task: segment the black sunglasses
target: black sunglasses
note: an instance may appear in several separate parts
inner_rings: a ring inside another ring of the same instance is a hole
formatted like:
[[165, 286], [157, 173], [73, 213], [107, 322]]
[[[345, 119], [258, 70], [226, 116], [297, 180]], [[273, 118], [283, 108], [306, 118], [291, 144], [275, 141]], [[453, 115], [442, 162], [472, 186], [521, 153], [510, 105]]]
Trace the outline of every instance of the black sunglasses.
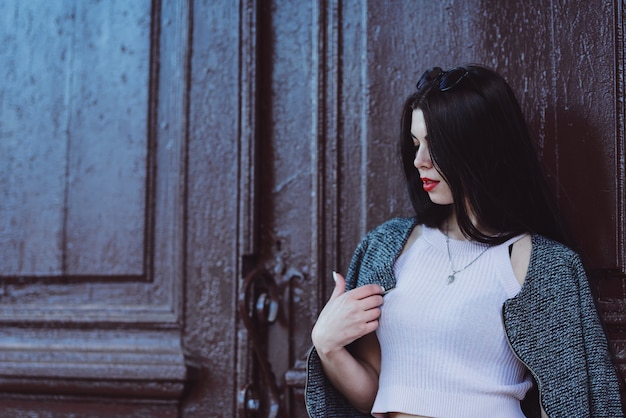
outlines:
[[425, 71], [425, 72], [416, 84], [417, 90], [422, 89], [425, 85], [438, 81], [438, 87], [441, 92], [446, 92], [452, 89], [459, 84], [459, 83], [470, 75], [469, 71], [462, 67], [456, 67], [448, 71], [444, 71], [439, 67], [434, 67]]

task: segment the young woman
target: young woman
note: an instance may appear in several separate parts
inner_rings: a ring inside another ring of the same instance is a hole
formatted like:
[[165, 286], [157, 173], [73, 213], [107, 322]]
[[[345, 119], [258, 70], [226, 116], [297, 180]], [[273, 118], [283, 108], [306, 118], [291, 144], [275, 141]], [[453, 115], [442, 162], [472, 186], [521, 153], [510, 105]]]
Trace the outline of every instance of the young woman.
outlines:
[[569, 239], [541, 171], [519, 104], [503, 77], [481, 66], [466, 66], [445, 71], [437, 67], [426, 71], [402, 110], [401, 154], [409, 193], [415, 212], [415, 218], [390, 220], [369, 233], [358, 246], [345, 278], [333, 272], [337, 285], [312, 330], [313, 345], [307, 364], [306, 404], [311, 417], [485, 417], [622, 417], [618, 382], [584, 270], [577, 254], [568, 248]]

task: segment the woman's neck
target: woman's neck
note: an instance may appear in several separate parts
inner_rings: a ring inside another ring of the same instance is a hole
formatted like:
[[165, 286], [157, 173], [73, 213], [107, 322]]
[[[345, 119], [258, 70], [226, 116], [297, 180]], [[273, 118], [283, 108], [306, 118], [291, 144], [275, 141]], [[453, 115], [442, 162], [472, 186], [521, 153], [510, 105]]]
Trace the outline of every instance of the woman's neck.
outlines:
[[[457, 240], [469, 240], [471, 239], [464, 235], [461, 229], [455, 212], [451, 212], [453, 213], [441, 224], [440, 228], [449, 238]], [[489, 231], [477, 225], [476, 217], [470, 214], [470, 219], [473, 225], [481, 232], [487, 235], [494, 235], [498, 234]]]
[[462, 232], [460, 227], [455, 213], [453, 212], [443, 223], [440, 227], [443, 233], [452, 239], [459, 240], [469, 240]]

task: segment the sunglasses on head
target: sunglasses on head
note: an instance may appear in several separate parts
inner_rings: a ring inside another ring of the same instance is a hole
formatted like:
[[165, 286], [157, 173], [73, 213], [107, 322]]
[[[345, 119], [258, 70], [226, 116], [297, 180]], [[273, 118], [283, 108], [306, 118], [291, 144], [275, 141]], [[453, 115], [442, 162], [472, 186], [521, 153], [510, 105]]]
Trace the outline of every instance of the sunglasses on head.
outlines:
[[469, 71], [462, 67], [456, 67], [448, 71], [444, 71], [439, 67], [433, 67], [424, 72], [424, 73], [417, 83], [416, 86], [418, 90], [422, 89], [427, 84], [438, 82], [437, 86], [441, 92], [445, 92], [449, 91], [459, 84], [463, 80], [469, 76]]

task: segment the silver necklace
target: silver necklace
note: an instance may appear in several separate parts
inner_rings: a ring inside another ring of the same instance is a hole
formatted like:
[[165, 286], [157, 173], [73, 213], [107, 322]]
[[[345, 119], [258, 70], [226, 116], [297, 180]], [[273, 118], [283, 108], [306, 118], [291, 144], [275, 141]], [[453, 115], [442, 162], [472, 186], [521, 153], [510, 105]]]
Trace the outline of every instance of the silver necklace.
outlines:
[[450, 268], [452, 272], [447, 278], [447, 285], [452, 284], [455, 280], [455, 275], [465, 270], [482, 256], [490, 247], [488, 246], [475, 258], [469, 263], [460, 269], [456, 270], [454, 268], [452, 259], [450, 251], [449, 239], [448, 228], [448, 224], [446, 224], [446, 230], [445, 234], [447, 251], [450, 265]]

